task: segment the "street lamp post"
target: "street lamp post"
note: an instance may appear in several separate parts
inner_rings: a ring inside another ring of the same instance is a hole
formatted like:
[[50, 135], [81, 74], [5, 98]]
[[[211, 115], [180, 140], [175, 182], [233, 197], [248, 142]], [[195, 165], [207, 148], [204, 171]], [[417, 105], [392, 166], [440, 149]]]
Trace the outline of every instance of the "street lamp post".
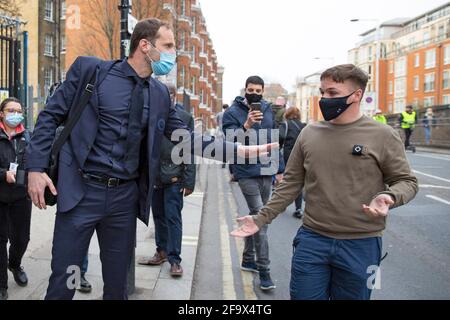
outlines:
[[[129, 15], [132, 7], [129, 0], [122, 0], [118, 8], [121, 13], [121, 28], [120, 39], [121, 49], [120, 56], [121, 54], [121, 59], [125, 59], [127, 55], [128, 42], [130, 38], [128, 23]], [[131, 257], [131, 260], [127, 278], [128, 294], [129, 296], [135, 292], [135, 255], [137, 239], [136, 237]]]
[[129, 0], [121, 0], [121, 2], [118, 8], [120, 10], [121, 14], [121, 21], [120, 19], [121, 27], [120, 39], [121, 49], [120, 54], [122, 59], [126, 58], [127, 45], [130, 38], [128, 30], [128, 16], [132, 7]]
[[376, 93], [374, 99], [375, 100], [374, 107], [374, 111], [378, 108], [380, 108], [379, 103], [379, 94], [380, 96], [379, 87], [380, 82], [379, 78], [380, 74], [379, 69], [379, 63], [381, 56], [381, 27], [380, 20], [378, 19], [352, 19], [351, 22], [368, 21], [376, 22], [377, 27], [376, 28], [375, 40], [376, 42], [376, 53], [375, 57], [376, 61], [376, 71], [375, 75], [376, 79], [375, 84], [375, 91]]

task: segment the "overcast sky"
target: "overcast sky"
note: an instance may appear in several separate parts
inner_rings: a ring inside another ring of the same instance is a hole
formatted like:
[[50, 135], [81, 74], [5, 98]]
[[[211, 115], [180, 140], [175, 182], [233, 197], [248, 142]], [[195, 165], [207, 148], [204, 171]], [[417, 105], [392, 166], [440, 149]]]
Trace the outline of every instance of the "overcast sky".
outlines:
[[[280, 82], [289, 91], [293, 91], [296, 77], [307, 75], [331, 65], [347, 62], [347, 53], [360, 39], [357, 35], [376, 26], [376, 22], [362, 22], [352, 23], [348, 21], [354, 18], [388, 20], [399, 17], [414, 17], [432, 9], [447, 2], [447, 0], [246, 0], [199, 0], [220, 64], [225, 67], [224, 86], [224, 103], [228, 103], [238, 95], [248, 76], [256, 74], [262, 76], [266, 82]], [[315, 61], [314, 57], [334, 58]]]

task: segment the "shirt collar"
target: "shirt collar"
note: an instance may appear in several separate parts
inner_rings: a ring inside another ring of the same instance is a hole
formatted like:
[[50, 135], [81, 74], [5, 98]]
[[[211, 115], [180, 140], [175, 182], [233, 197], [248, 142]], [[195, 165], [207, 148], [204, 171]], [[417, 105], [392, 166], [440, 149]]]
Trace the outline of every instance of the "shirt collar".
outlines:
[[135, 70], [132, 67], [128, 62], [128, 58], [125, 58], [120, 64], [120, 68], [126, 77], [137, 77], [141, 79], [145, 82], [150, 82], [151, 76], [144, 78], [139, 77]]

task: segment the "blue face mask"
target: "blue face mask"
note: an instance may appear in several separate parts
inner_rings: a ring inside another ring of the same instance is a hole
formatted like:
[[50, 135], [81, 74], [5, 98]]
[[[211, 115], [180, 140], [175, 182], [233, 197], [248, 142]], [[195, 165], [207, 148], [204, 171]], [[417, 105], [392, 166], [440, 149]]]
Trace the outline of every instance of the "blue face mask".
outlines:
[[11, 114], [7, 114], [5, 118], [5, 121], [8, 126], [12, 128], [15, 128], [21, 124], [24, 119], [23, 115], [18, 113], [9, 113]]
[[[147, 55], [149, 58], [151, 62], [151, 66], [153, 71], [156, 76], [161, 76], [169, 74], [173, 68], [176, 62], [176, 54], [167, 53], [163, 52], [160, 52], [160, 60], [158, 61], [153, 61], [147, 53]], [[156, 49], [152, 44], [151, 45]]]

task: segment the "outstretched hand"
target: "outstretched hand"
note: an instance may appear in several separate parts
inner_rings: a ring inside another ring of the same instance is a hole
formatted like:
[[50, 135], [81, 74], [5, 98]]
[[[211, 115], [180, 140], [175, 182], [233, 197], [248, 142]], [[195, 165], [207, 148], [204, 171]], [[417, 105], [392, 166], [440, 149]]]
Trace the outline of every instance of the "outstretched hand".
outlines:
[[381, 194], [371, 201], [370, 205], [369, 206], [365, 205], [363, 205], [363, 211], [370, 216], [375, 218], [382, 217], [386, 217], [388, 214], [390, 207], [390, 206], [394, 204], [392, 197], [386, 194]]
[[243, 238], [250, 236], [258, 232], [259, 228], [258, 227], [254, 221], [252, 216], [247, 216], [236, 219], [239, 222], [243, 222], [243, 224], [237, 229], [231, 232], [231, 236]]
[[255, 146], [244, 146], [242, 145], [238, 146], [237, 151], [238, 156], [242, 158], [256, 158], [259, 156], [267, 156], [271, 150], [274, 150], [279, 148], [279, 143], [272, 143], [263, 145]]

